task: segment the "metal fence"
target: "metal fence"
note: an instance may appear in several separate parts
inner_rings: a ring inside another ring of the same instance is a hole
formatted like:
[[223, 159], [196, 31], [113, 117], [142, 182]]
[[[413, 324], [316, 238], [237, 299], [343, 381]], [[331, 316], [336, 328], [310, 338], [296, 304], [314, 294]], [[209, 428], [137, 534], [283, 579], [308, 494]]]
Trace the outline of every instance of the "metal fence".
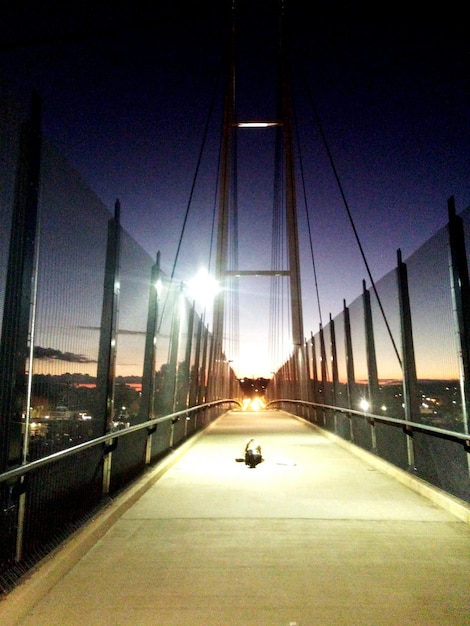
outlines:
[[470, 221], [470, 208], [456, 215], [453, 197], [448, 201], [449, 223], [404, 262], [398, 250], [397, 267], [369, 288], [363, 280], [363, 293], [327, 324], [311, 337], [302, 348], [291, 356], [276, 374], [268, 389], [268, 399], [306, 418], [466, 502], [470, 502], [469, 370], [470, 302], [467, 250]]
[[169, 278], [160, 268], [159, 253], [153, 260], [121, 226], [119, 201], [112, 214], [40, 131], [40, 102], [33, 99], [31, 111], [23, 114], [4, 90], [0, 92], [1, 173], [0, 200], [0, 311], [2, 320], [0, 350], [0, 587], [8, 589], [13, 580], [112, 496], [148, 467], [218, 416], [229, 405], [220, 402], [234, 387], [235, 376], [228, 362], [216, 367], [223, 357], [218, 346], [214, 346], [207, 322], [186, 293], [184, 285]]

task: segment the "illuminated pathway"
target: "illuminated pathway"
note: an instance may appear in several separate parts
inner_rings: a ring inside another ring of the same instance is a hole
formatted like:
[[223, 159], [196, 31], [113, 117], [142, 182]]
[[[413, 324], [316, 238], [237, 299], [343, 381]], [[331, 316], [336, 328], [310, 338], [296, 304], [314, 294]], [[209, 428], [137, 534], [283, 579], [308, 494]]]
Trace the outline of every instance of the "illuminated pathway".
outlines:
[[[302, 421], [279, 411], [249, 412], [232, 411], [224, 415], [207, 430], [173, 454], [162, 475], [161, 467], [138, 483], [42, 566], [36, 574], [12, 592], [1, 605], [1, 623], [27, 626], [122, 625], [216, 626], [409, 625], [468, 625], [470, 600], [470, 526], [370, 463], [347, 450]], [[248, 436], [259, 438], [265, 461], [254, 470], [237, 461]]]

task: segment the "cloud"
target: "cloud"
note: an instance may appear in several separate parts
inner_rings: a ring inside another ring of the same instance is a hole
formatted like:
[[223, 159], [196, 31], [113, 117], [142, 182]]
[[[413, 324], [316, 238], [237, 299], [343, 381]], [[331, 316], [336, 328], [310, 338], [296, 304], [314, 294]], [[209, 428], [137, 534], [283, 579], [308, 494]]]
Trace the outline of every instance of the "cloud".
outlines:
[[39, 346], [35, 346], [33, 354], [34, 358], [38, 359], [51, 360], [56, 360], [69, 362], [84, 363], [94, 363], [97, 361], [94, 359], [90, 359], [83, 355], [71, 353], [72, 352], [63, 352], [59, 350], [50, 348], [46, 348]]

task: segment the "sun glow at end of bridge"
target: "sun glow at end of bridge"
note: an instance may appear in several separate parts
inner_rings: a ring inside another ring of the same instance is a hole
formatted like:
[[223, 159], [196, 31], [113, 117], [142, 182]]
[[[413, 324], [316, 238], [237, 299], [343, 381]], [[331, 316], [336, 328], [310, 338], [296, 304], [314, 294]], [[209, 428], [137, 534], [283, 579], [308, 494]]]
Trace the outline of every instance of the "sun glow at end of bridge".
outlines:
[[242, 410], [244, 411], [248, 410], [257, 411], [261, 410], [265, 408], [266, 404], [262, 398], [258, 397], [251, 398], [244, 398], [242, 405]]

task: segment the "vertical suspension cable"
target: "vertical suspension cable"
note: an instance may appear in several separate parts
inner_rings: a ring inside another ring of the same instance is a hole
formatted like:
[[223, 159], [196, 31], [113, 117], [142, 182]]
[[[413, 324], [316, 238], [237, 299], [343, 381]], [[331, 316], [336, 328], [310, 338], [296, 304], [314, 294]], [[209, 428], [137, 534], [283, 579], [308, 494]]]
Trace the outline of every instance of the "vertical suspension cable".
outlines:
[[[238, 236], [239, 232], [238, 221], [238, 197], [237, 134], [238, 133], [234, 132], [232, 147], [232, 179], [230, 205], [231, 207], [230, 213], [231, 219], [229, 230], [230, 234], [229, 241], [229, 264], [231, 270], [239, 270], [239, 241]], [[232, 274], [228, 283], [229, 290], [228, 291], [229, 303], [228, 312], [229, 318], [227, 326], [229, 330], [229, 335], [226, 339], [228, 347], [226, 352], [231, 358], [231, 360], [237, 360], [239, 356], [239, 279]]]
[[[282, 137], [280, 128], [276, 128], [275, 157], [274, 186], [272, 230], [271, 270], [277, 271], [282, 269], [285, 261], [285, 251], [282, 244], [283, 240], [284, 224], [283, 200], [284, 196], [281, 163], [282, 165]], [[271, 282], [269, 328], [270, 359], [272, 363], [278, 363], [281, 357], [282, 349], [282, 332], [284, 319], [283, 314], [283, 289], [285, 282], [285, 278], [281, 276], [271, 276]]]
[[323, 326], [322, 318], [321, 305], [316, 268], [315, 257], [313, 247], [312, 233], [308, 208], [305, 179], [301, 147], [297, 116], [295, 107], [293, 107], [294, 111], [294, 121], [297, 143], [299, 166], [301, 177], [301, 181], [305, 212], [307, 226], [309, 238], [309, 242], [314, 279], [316, 296], [318, 311], [320, 325]]

